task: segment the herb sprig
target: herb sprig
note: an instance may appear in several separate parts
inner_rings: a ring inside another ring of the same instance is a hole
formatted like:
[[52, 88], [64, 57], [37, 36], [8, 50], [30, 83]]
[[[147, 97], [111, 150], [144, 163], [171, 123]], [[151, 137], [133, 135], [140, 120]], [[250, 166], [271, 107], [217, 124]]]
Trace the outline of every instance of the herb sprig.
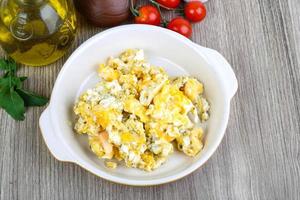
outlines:
[[0, 77], [0, 107], [5, 110], [8, 114], [16, 120], [21, 121], [25, 119], [25, 107], [34, 106], [43, 106], [48, 102], [48, 98], [43, 97], [31, 92], [24, 89], [22, 87], [23, 82], [28, 78], [26, 77], [18, 77], [16, 74], [17, 69], [17, 65], [15, 61], [10, 58], [6, 59], [2, 58], [0, 61], [0, 71], [2, 70], [4, 73], [2, 77]]

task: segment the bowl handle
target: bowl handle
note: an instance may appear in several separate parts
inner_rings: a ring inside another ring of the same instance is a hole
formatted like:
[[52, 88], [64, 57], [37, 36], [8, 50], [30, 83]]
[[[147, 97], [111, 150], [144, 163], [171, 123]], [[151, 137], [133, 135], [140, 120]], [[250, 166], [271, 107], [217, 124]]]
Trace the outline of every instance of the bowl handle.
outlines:
[[47, 146], [51, 153], [57, 160], [67, 162], [71, 162], [70, 157], [66, 151], [65, 147], [64, 149], [64, 145], [61, 141], [56, 135], [52, 125], [52, 121], [50, 117], [50, 111], [49, 107], [45, 109], [41, 116], [39, 120], [39, 124], [43, 138]]
[[237, 78], [236, 77], [234, 72], [232, 68], [228, 62], [221, 54], [216, 51], [215, 50], [203, 47], [197, 44], [195, 44], [196, 48], [206, 57], [208, 62], [215, 67], [219, 68], [218, 69], [217, 71], [224, 77], [226, 77], [223, 80], [225, 88], [229, 98], [231, 99], [235, 94], [237, 90], [238, 86]]

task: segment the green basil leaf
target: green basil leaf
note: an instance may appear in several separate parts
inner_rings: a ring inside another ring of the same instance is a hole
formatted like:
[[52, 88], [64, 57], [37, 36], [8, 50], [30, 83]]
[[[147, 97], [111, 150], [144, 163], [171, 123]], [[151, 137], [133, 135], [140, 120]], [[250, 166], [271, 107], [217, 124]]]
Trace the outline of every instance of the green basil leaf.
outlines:
[[28, 78], [26, 77], [19, 77], [19, 79], [23, 82]]
[[0, 85], [4, 86], [5, 85], [9, 85], [9, 77], [2, 77], [4, 78], [0, 78]]
[[22, 86], [22, 79], [18, 77], [13, 76], [10, 76], [2, 78], [0, 80], [0, 88], [4, 86], [6, 86], [10, 88], [21, 88]]
[[2, 58], [0, 60], [0, 69], [6, 71], [10, 70], [9, 69], [9, 65], [8, 67], [6, 59]]
[[17, 91], [20, 96], [21, 96], [24, 101], [26, 107], [31, 106], [42, 106], [46, 104], [47, 104], [48, 100], [48, 98], [43, 97], [28, 91], [26, 91], [22, 89], [18, 89], [15, 91]]
[[9, 58], [10, 59], [0, 59], [0, 70], [4, 70], [3, 76], [0, 80], [0, 108], [2, 108], [10, 115], [16, 120], [24, 120], [25, 106], [41, 106], [45, 105], [48, 101], [48, 99], [44, 97], [40, 96], [28, 91], [22, 89], [22, 84], [28, 77], [16, 77], [17, 64], [13, 59]]
[[4, 78], [9, 76], [10, 73], [8, 72], [6, 72], [3, 77], [4, 77]]
[[4, 109], [8, 114], [16, 120], [24, 120], [25, 118], [24, 114], [25, 112], [25, 108], [23, 99], [20, 96], [15, 90], [14, 92], [14, 88], [10, 88], [7, 84], [6, 86], [2, 86], [0, 89], [0, 107]]
[[10, 88], [10, 78], [8, 77], [4, 77], [6, 78], [0, 78], [0, 90], [3, 88], [7, 87]]
[[12, 77], [11, 80], [11, 87], [16, 87], [14, 88], [21, 89], [22, 87], [22, 83], [23, 81], [18, 77]]
[[[2, 58], [1, 60], [0, 58], [0, 69], [5, 71], [6, 72], [10, 75], [13, 76], [15, 74], [17, 67], [17, 66], [16, 62], [12, 59], [10, 58], [6, 59]], [[7, 74], [6, 75], [7, 77]]]

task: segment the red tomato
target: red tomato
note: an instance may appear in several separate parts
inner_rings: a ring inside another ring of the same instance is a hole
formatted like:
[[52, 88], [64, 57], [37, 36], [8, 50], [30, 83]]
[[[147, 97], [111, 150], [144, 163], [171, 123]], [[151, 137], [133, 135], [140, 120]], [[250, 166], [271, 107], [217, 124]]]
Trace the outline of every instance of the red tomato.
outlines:
[[160, 13], [157, 8], [151, 5], [145, 5], [141, 7], [138, 10], [139, 15], [135, 17], [135, 23], [142, 24], [159, 25], [160, 25], [161, 21], [161, 17]]
[[205, 18], [206, 14], [206, 8], [204, 4], [202, 2], [198, 1], [193, 1], [186, 3], [186, 4], [184, 8], [185, 17], [190, 21], [193, 22], [199, 22], [203, 20]]
[[191, 36], [192, 32], [192, 27], [190, 23], [190, 22], [185, 19], [181, 17], [177, 17], [173, 19], [168, 23], [167, 28], [174, 31], [179, 33], [189, 38]]
[[182, 0], [157, 0], [158, 3], [166, 7], [171, 8], [177, 8], [179, 5], [181, 1]]

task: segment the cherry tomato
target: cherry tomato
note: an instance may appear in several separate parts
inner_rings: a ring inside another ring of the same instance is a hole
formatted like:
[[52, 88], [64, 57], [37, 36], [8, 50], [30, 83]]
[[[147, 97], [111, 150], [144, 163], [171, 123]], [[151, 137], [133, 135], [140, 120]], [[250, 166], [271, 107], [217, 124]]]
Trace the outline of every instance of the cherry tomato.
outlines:
[[156, 7], [151, 5], [145, 5], [141, 7], [138, 10], [139, 15], [135, 17], [135, 23], [142, 24], [159, 25], [160, 25], [161, 21], [161, 17], [160, 13]]
[[204, 4], [202, 2], [198, 1], [193, 1], [186, 3], [186, 4], [184, 8], [185, 17], [190, 21], [193, 22], [199, 22], [203, 20], [205, 18], [206, 14], [206, 8]]
[[167, 28], [174, 31], [179, 33], [189, 38], [191, 36], [192, 32], [192, 27], [190, 23], [190, 22], [185, 19], [181, 17], [177, 17], [173, 19], [168, 23]]
[[166, 7], [171, 8], [177, 8], [179, 5], [181, 1], [179, 0], [157, 0], [158, 3]]

